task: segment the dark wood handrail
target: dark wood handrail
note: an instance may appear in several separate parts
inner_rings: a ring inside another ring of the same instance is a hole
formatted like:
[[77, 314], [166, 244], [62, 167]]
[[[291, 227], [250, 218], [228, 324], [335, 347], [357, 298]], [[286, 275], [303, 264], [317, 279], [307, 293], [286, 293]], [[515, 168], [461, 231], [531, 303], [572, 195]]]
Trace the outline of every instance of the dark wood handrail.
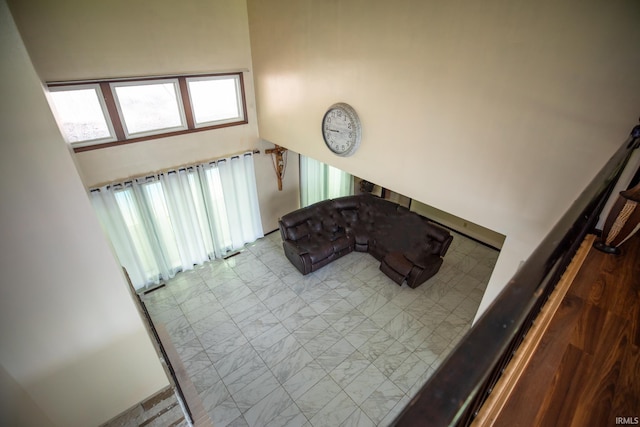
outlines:
[[516, 350], [587, 233], [593, 230], [601, 212], [632, 152], [639, 145], [640, 125], [635, 127], [627, 140], [614, 154], [535, 250], [492, 303], [393, 423], [398, 426], [465, 426], [470, 424]]

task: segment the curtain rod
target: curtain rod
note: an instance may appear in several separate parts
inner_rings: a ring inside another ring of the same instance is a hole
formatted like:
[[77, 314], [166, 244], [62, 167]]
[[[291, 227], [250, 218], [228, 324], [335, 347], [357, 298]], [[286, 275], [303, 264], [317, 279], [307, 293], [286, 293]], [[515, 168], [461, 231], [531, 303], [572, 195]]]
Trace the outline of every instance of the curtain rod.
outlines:
[[246, 150], [204, 160], [184, 164], [136, 175], [107, 182], [100, 183], [89, 187], [89, 191], [93, 191], [106, 186], [111, 186], [124, 183], [138, 179], [173, 172], [203, 164], [207, 164], [219, 161], [224, 159], [238, 157], [241, 155], [250, 154], [259, 154], [262, 152], [258, 149], [254, 149], [252, 150]]

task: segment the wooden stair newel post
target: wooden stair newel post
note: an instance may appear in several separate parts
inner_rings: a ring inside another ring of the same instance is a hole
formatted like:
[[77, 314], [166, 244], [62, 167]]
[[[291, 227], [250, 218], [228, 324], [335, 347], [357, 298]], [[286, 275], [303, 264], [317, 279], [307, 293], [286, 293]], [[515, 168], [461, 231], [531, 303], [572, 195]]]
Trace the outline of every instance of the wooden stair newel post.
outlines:
[[282, 192], [282, 181], [284, 177], [286, 169], [287, 158], [286, 153], [288, 151], [286, 148], [275, 145], [275, 148], [265, 150], [265, 153], [272, 155], [273, 161], [274, 170], [277, 176], [278, 190]]

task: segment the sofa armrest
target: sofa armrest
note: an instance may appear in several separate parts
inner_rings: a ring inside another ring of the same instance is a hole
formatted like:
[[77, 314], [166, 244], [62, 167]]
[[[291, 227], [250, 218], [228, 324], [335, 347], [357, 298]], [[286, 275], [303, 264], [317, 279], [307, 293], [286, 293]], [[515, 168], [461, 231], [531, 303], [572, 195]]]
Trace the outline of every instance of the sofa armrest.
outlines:
[[302, 248], [298, 246], [295, 242], [296, 241], [288, 240], [283, 240], [283, 246], [286, 254], [287, 252], [301, 256], [308, 253], [308, 250]]
[[307, 250], [301, 248], [292, 241], [283, 241], [283, 246], [285, 255], [298, 270], [304, 275], [310, 273], [312, 269], [312, 265], [311, 261], [310, 256]]

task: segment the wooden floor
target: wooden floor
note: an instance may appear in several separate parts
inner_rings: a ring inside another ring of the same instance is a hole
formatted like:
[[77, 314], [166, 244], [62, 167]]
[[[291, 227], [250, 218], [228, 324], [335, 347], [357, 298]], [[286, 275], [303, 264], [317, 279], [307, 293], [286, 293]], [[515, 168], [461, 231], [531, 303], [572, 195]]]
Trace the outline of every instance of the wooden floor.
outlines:
[[[605, 254], [592, 249], [561, 303], [530, 362], [495, 422], [494, 426], [613, 426], [621, 424], [637, 424], [640, 416], [640, 234], [622, 245], [623, 253], [617, 256]], [[630, 417], [622, 421], [616, 417]]]

